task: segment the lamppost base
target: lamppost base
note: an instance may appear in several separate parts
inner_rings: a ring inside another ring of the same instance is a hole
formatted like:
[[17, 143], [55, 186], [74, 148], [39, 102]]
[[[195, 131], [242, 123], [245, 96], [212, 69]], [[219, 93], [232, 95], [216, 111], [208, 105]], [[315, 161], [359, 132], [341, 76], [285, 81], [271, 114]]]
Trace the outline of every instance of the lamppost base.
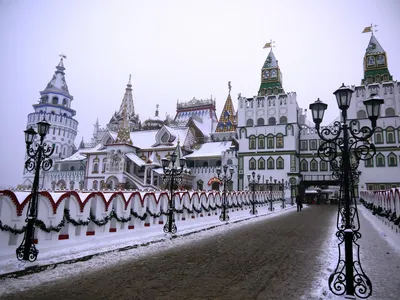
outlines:
[[19, 261], [28, 261], [32, 262], [36, 261], [39, 251], [40, 250], [37, 250], [33, 242], [29, 248], [29, 252], [26, 256], [25, 253], [25, 241], [26, 243], [25, 239], [20, 246], [16, 249], [16, 256]]
[[222, 213], [219, 217], [219, 220], [223, 222], [228, 222], [229, 220], [230, 219], [228, 214], [223, 215]]
[[169, 222], [170, 221], [167, 221], [163, 228], [164, 233], [169, 233], [176, 234], [177, 230], [177, 228], [175, 222], [176, 221], [172, 221], [172, 225], [170, 229]]

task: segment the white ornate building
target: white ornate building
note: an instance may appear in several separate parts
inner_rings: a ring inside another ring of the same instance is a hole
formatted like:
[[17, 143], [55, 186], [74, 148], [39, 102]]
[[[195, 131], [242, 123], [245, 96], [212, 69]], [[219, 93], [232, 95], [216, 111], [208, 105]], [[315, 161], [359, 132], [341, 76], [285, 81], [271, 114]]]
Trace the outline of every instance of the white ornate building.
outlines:
[[[27, 127], [33, 126], [45, 116], [52, 126], [46, 140], [56, 144], [55, 165], [52, 171], [44, 173], [43, 188], [60, 189], [110, 189], [121, 188], [156, 189], [162, 187], [162, 177], [161, 158], [171, 155], [174, 151], [180, 156], [185, 156], [187, 160], [182, 187], [196, 189], [219, 189], [219, 182], [216, 176], [216, 167], [227, 164], [234, 166], [233, 184], [229, 188], [241, 190], [248, 189], [247, 174], [254, 172], [261, 175], [261, 190], [266, 188], [266, 182], [274, 179], [287, 181], [293, 184], [292, 190], [286, 194], [294, 196], [297, 191], [296, 185], [301, 181], [310, 185], [333, 184], [330, 166], [319, 159], [317, 152], [320, 142], [313, 123], [307, 120], [305, 110], [299, 107], [296, 92], [284, 92], [281, 69], [271, 49], [262, 67], [260, 76], [261, 82], [256, 96], [248, 98], [239, 94], [236, 113], [230, 94], [231, 87], [229, 82], [229, 93], [219, 119], [216, 114], [214, 99], [199, 100], [194, 98], [187, 102], [177, 104], [176, 117], [163, 120], [159, 117], [158, 106], [155, 115], [142, 123], [135, 112], [130, 78], [119, 110], [112, 115], [109, 122], [103, 130], [96, 121], [93, 136], [89, 143], [81, 142], [77, 152], [74, 146], [78, 122], [73, 119], [75, 111], [71, 109], [72, 98], [65, 83], [63, 63], [62, 59], [51, 82], [41, 94], [41, 103], [34, 105], [35, 112], [29, 115]], [[348, 114], [349, 119], [357, 119], [363, 124], [370, 125], [362, 102], [374, 92], [385, 100], [373, 139], [378, 154], [371, 160], [361, 164], [359, 168], [361, 172], [359, 187], [363, 189], [386, 189], [400, 185], [400, 116], [400, 83], [393, 80], [388, 68], [386, 53], [372, 34], [364, 58], [364, 75], [360, 85], [352, 85], [354, 91]], [[24, 182], [27, 186], [32, 180], [30, 174], [24, 174]]]

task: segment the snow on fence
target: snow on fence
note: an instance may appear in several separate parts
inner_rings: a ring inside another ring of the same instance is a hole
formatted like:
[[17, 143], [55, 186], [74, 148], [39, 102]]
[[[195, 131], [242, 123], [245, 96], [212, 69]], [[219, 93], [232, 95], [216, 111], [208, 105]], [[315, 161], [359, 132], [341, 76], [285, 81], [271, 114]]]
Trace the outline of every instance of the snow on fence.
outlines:
[[[151, 226], [160, 226], [160, 232], [167, 218], [169, 195], [168, 191], [122, 191], [64, 191], [60, 192], [46, 191], [40, 191], [38, 199], [38, 214], [35, 226], [35, 243], [42, 245], [48, 245], [60, 240], [80, 240], [84, 241], [87, 236], [102, 236], [116, 232], [132, 230], [136, 228], [145, 228]], [[11, 253], [22, 241], [26, 223], [26, 217], [28, 206], [31, 196], [30, 192], [22, 191], [0, 190], [0, 246], [1, 252]], [[223, 192], [215, 191], [176, 191], [173, 196], [175, 201], [174, 218], [181, 221], [210, 216], [221, 213]], [[246, 191], [227, 192], [227, 206], [231, 212], [249, 207], [253, 196], [252, 192]], [[255, 192], [255, 202], [260, 205], [265, 204], [271, 196], [267, 191]], [[279, 193], [273, 193], [272, 198], [279, 199]]]
[[360, 191], [360, 199], [362, 204], [368, 209], [372, 211], [372, 214], [376, 216], [389, 226], [391, 226], [396, 232], [400, 232], [400, 188], [394, 188], [384, 191]]

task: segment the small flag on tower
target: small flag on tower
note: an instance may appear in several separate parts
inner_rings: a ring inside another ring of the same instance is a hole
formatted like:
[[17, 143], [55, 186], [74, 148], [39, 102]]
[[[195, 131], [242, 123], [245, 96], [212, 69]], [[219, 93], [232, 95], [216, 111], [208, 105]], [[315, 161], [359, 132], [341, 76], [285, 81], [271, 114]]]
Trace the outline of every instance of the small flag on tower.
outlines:
[[362, 33], [373, 32], [372, 27], [373, 27], [372, 23], [371, 26], [365, 27], [363, 31], [362, 32]]
[[269, 42], [265, 44], [263, 48], [263, 49], [267, 48], [271, 48], [272, 47], [272, 43], [270, 42]]

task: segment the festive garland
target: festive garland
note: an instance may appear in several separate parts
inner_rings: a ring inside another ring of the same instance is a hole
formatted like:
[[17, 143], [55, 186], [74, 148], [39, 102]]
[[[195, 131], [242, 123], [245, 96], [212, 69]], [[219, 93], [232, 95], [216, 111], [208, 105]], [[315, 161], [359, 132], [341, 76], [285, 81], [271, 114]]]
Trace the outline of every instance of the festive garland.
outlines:
[[130, 221], [131, 221], [131, 216], [127, 217], [129, 218], [118, 217], [117, 212], [116, 214], [115, 210], [112, 210], [111, 215], [110, 213], [111, 218], [113, 218], [117, 220], [117, 221], [122, 223], [126, 223]]
[[394, 223], [394, 225], [399, 225], [400, 228], [400, 215], [398, 218], [395, 211], [393, 212], [392, 213], [391, 209], [385, 210], [380, 206], [376, 206], [372, 204], [374, 203], [368, 203], [362, 198], [360, 198], [360, 202], [368, 209], [371, 210], [373, 215], [376, 215], [387, 218], [389, 221]]
[[76, 220], [70, 217], [70, 214], [68, 209], [64, 209], [64, 217], [67, 221], [68, 222], [72, 224], [76, 227], [77, 226], [86, 226], [90, 223], [90, 219], [89, 219], [86, 221], [80, 220]]
[[16, 229], [11, 227], [7, 225], [3, 225], [0, 219], [0, 228], [2, 231], [6, 231], [10, 232], [15, 235], [17, 234], [21, 234], [21, 233], [25, 232], [26, 226], [24, 226], [20, 229]]
[[52, 231], [58, 232], [64, 227], [65, 223], [64, 217], [57, 226], [52, 226], [46, 227], [46, 226], [44, 222], [38, 219], [37, 218], [34, 222], [34, 226], [48, 233], [49, 233]]
[[140, 221], [144, 221], [147, 217], [147, 213], [145, 213], [141, 216], [140, 216], [135, 212], [134, 212], [132, 208], [130, 212], [131, 216], [132, 216], [136, 218], [142, 220]]

